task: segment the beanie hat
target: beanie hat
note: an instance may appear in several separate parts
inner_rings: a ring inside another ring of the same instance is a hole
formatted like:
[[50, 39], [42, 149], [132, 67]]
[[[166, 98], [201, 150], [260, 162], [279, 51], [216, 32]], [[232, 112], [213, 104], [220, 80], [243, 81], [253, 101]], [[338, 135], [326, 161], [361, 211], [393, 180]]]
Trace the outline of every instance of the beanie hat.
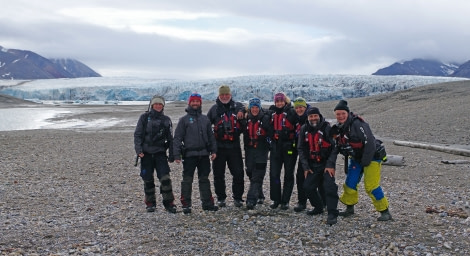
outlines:
[[297, 97], [294, 101], [294, 107], [302, 106], [306, 108], [307, 106], [306, 100], [305, 99], [301, 97]]
[[344, 110], [348, 112], [350, 112], [349, 108], [347, 104], [348, 104], [346, 100], [340, 100], [339, 102], [334, 109], [334, 111], [339, 110]]
[[319, 109], [316, 107], [311, 107], [307, 109], [307, 116], [309, 115], [316, 114], [321, 115]]
[[278, 94], [277, 92], [274, 96], [274, 102], [279, 101], [284, 101], [285, 103], [286, 99], [286, 95], [284, 93], [280, 92]]
[[261, 108], [261, 102], [259, 98], [253, 98], [249, 100], [249, 109], [250, 109], [254, 106], [258, 106], [256, 107]]
[[152, 97], [150, 105], [152, 106], [153, 105], [157, 103], [159, 103], [163, 105], [164, 107], [165, 105], [165, 101], [164, 97], [156, 95]]
[[231, 91], [229, 86], [227, 85], [221, 85], [219, 88], [219, 95], [224, 94], [231, 94]]
[[189, 98], [188, 100], [188, 104], [190, 104], [191, 101], [195, 100], [199, 100], [201, 103], [202, 105], [202, 98], [200, 94], [198, 93], [192, 93]]

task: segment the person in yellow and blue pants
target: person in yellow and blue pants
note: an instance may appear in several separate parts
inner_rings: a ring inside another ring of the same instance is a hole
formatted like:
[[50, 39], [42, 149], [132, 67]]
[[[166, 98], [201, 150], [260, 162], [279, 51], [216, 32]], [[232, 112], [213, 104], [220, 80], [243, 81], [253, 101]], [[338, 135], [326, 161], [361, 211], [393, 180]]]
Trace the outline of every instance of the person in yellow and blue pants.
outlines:
[[389, 203], [380, 185], [381, 175], [381, 167], [383, 159], [382, 149], [380, 141], [376, 140], [368, 124], [359, 116], [351, 112], [345, 100], [340, 100], [334, 110], [337, 122], [332, 128], [332, 132], [335, 142], [335, 146], [326, 164], [326, 171], [334, 170], [336, 163], [337, 155], [340, 153], [345, 156], [348, 161], [346, 172], [346, 179], [343, 188], [343, 193], [340, 198], [340, 201], [347, 206], [346, 210], [339, 213], [340, 216], [347, 217], [354, 214], [354, 205], [358, 203], [358, 184], [364, 176], [364, 185], [366, 192], [372, 200], [372, 202], [376, 210], [381, 213], [377, 221], [387, 221], [392, 219], [389, 209]]

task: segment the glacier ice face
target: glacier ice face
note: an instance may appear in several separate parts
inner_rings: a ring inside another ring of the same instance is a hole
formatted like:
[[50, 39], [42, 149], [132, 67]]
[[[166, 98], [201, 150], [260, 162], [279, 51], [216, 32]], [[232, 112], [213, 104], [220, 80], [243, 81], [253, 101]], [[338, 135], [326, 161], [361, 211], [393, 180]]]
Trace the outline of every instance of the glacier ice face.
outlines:
[[444, 82], [466, 80], [466, 78], [436, 77], [422, 76], [384, 76], [362, 75], [260, 75], [200, 80], [170, 80], [116, 77], [104, 77], [61, 79], [51, 79], [24, 81], [0, 80], [0, 93], [13, 96], [22, 99], [89, 101], [148, 101], [153, 95], [158, 94], [163, 96], [170, 101], [187, 100], [191, 92], [199, 92], [205, 100], [216, 100], [218, 93], [218, 87], [222, 84], [230, 85], [234, 100], [247, 101], [253, 97], [257, 97], [264, 101], [271, 101], [275, 93], [284, 92], [292, 99], [301, 96], [312, 102], [361, 97], [407, 89], [418, 86]]

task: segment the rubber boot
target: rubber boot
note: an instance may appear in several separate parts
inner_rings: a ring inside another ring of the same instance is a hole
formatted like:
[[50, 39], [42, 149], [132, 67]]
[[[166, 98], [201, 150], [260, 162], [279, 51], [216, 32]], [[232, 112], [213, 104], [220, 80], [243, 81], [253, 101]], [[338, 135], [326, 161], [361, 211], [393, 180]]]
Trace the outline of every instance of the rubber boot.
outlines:
[[388, 209], [388, 208], [385, 210], [380, 212], [381, 214], [381, 216], [376, 219], [379, 221], [387, 221], [392, 220], [392, 217]]
[[327, 224], [331, 226], [332, 225], [336, 224], [337, 222], [337, 218], [336, 214], [329, 213], [328, 216], [327, 220]]
[[203, 210], [208, 211], [217, 211], [218, 207], [214, 204], [214, 199], [211, 192], [210, 186], [210, 182], [208, 176], [202, 176], [204, 177], [199, 177], [199, 181], [198, 182], [199, 186], [200, 196], [202, 202], [202, 206]]
[[156, 204], [155, 187], [154, 180], [152, 179], [150, 180], [144, 180], [144, 191], [145, 197], [144, 201], [146, 205], [146, 208], [147, 212], [154, 212], [156, 208]]
[[192, 187], [193, 177], [191, 176], [183, 176], [183, 179], [181, 183], [181, 196], [180, 200], [183, 208], [183, 212], [186, 214], [191, 213], [191, 209], [192, 203], [191, 204]]
[[347, 205], [347, 207], [345, 211], [339, 212], [339, 216], [345, 217], [349, 217], [353, 215], [354, 215], [354, 205]]
[[172, 190], [172, 185], [170, 177], [168, 174], [163, 176], [160, 180], [161, 185], [160, 188], [160, 193], [162, 194], [163, 200], [163, 204], [166, 210], [171, 213], [176, 213], [176, 207], [174, 203], [174, 196]]

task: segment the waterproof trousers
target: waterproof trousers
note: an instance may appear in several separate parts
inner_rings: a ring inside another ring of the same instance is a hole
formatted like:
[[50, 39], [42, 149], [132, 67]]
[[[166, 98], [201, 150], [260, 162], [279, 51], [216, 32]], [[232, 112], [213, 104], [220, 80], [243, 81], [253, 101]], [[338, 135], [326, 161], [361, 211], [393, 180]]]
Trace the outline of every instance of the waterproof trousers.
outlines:
[[343, 193], [340, 198], [341, 202], [346, 205], [354, 205], [358, 203], [358, 197], [359, 199], [357, 188], [358, 188], [358, 184], [364, 175], [364, 187], [366, 192], [371, 199], [374, 206], [377, 211], [383, 211], [388, 209], [389, 204], [387, 198], [386, 198], [380, 185], [381, 173], [381, 160], [373, 160], [369, 165], [364, 167], [357, 161], [353, 159], [349, 159], [348, 171], [345, 182], [343, 186]]
[[[325, 164], [310, 164], [309, 162], [310, 167], [313, 172], [308, 174], [305, 180], [304, 185], [304, 189], [313, 207], [318, 210], [323, 209], [323, 206], [326, 205], [328, 214], [333, 214], [334, 216], [338, 216], [338, 212], [337, 208], [338, 202], [338, 186], [336, 185], [335, 176], [331, 177], [328, 172], [325, 172]], [[324, 189], [325, 194], [322, 199], [317, 191], [321, 184]]]
[[[294, 172], [297, 159], [297, 151], [293, 143], [279, 142], [277, 141], [272, 143], [272, 147], [270, 155], [270, 197], [272, 201], [282, 204], [289, 204], [293, 189], [295, 180], [294, 179]], [[284, 167], [284, 177], [283, 184], [281, 184], [281, 177], [282, 167]]]
[[269, 152], [267, 148], [265, 149], [245, 148], [245, 159], [246, 173], [250, 180], [250, 184], [249, 189], [247, 195], [247, 201], [255, 205], [256, 205], [258, 199], [264, 200], [265, 198], [263, 191], [263, 187], [264, 179], [266, 172], [268, 157]]
[[144, 156], [141, 160], [141, 170], [140, 175], [142, 178], [144, 183], [145, 203], [148, 205], [156, 205], [156, 192], [154, 178], [154, 170], [156, 171], [158, 180], [160, 181], [160, 193], [163, 199], [163, 205], [166, 207], [174, 202], [174, 197], [172, 189], [172, 185], [170, 175], [170, 170], [169, 165], [167, 159], [166, 153], [163, 152], [154, 154], [144, 153]]
[[242, 200], [243, 195], [244, 191], [244, 175], [243, 160], [242, 155], [241, 148], [221, 148], [217, 150], [217, 157], [212, 163], [214, 182], [215, 193], [219, 201], [225, 200], [227, 196], [226, 191], [226, 184], [225, 179], [226, 167], [227, 165], [232, 177], [232, 188], [233, 198], [236, 200]]
[[[301, 163], [300, 164], [300, 160], [297, 165], [296, 181], [296, 185], [298, 194], [298, 204], [301, 205], [306, 205], [307, 200], [308, 198], [304, 189], [304, 183], [305, 179], [304, 170]], [[318, 191], [319, 195], [321, 198], [324, 206], [326, 206], [326, 199], [325, 190], [321, 181], [318, 187]], [[311, 201], [309, 202], [313, 205]]]
[[210, 161], [208, 156], [196, 156], [194, 157], [188, 157], [184, 158], [183, 165], [183, 179], [181, 183], [181, 196], [180, 200], [182, 204], [183, 208], [192, 207], [192, 201], [191, 199], [192, 195], [192, 185], [195, 171], [197, 167], [197, 169], [199, 190], [200, 194], [200, 198], [202, 202], [202, 206], [205, 207], [214, 206], [214, 200], [212, 196], [210, 185], [210, 181], [208, 177], [210, 173]]

